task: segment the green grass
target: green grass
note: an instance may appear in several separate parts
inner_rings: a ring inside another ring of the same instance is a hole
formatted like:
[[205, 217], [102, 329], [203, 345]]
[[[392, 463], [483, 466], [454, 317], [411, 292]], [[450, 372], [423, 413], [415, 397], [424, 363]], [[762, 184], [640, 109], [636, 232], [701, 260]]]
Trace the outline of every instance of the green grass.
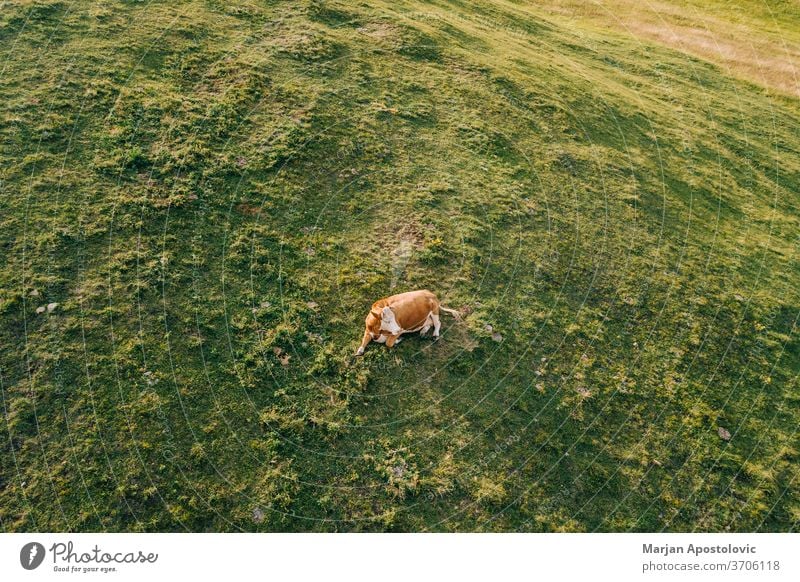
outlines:
[[[541, 9], [508, 1], [369, 2], [14, 2], [0, 11], [0, 132], [0, 379], [3, 413], [0, 428], [0, 529], [7, 531], [386, 531], [790, 531], [800, 524], [798, 445], [800, 270], [797, 263], [800, 100], [736, 77], [710, 62], [629, 34], [563, 20]], [[411, 336], [393, 350], [373, 344], [362, 359], [352, 359], [370, 303], [384, 295], [424, 286], [469, 315], [459, 324], [446, 317], [440, 342]], [[747, 22], [772, 22], [754, 10]]]

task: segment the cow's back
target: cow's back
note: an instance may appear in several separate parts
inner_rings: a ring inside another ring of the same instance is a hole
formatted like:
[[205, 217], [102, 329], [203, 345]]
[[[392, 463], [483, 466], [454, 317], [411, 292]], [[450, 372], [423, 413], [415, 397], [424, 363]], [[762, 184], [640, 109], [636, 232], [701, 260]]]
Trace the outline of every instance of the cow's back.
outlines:
[[427, 290], [419, 290], [399, 294], [391, 296], [386, 299], [386, 305], [392, 308], [398, 323], [404, 329], [411, 329], [422, 325], [431, 312], [437, 313], [438, 301], [433, 293]]

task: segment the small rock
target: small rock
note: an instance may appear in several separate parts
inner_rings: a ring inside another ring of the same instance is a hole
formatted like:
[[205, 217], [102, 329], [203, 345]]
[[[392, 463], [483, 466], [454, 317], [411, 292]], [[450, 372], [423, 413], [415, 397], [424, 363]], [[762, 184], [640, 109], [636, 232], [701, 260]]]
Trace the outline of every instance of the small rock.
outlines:
[[271, 303], [268, 301], [263, 301], [260, 303], [260, 307], [263, 308], [267, 308], [271, 306]]
[[718, 434], [720, 438], [728, 442], [731, 438], [731, 433], [726, 429], [722, 427], [718, 427]]
[[492, 336], [492, 340], [496, 342], [501, 342], [503, 341], [503, 337], [500, 333], [496, 332], [493, 332], [491, 338]]
[[59, 305], [59, 303], [55, 302], [51, 303], [50, 302], [47, 306], [47, 311], [48, 313], [52, 313]]
[[254, 521], [255, 523], [259, 523], [263, 522], [264, 518], [264, 513], [259, 507], [255, 507], [252, 513], [253, 522]]
[[320, 334], [311, 332], [305, 331], [305, 336], [311, 341], [318, 343], [323, 343], [324, 339]]
[[288, 366], [289, 364], [290, 356], [289, 354], [285, 354], [283, 355], [278, 357], [282, 366]]
[[36, 313], [39, 314], [43, 313], [46, 311], [46, 307], [45, 306], [41, 306], [36, 309]]
[[489, 324], [486, 324], [484, 327], [484, 329], [490, 333], [493, 331], [493, 326]]
[[273, 348], [273, 352], [276, 356], [280, 356], [283, 352], [282, 348], [276, 346], [274, 347]]
[[39, 294], [38, 290], [34, 289], [28, 294], [32, 297], [38, 297], [39, 295]]
[[311, 309], [315, 309], [319, 306], [318, 305], [317, 303], [313, 301], [309, 301], [308, 303], [307, 301], [307, 306]]

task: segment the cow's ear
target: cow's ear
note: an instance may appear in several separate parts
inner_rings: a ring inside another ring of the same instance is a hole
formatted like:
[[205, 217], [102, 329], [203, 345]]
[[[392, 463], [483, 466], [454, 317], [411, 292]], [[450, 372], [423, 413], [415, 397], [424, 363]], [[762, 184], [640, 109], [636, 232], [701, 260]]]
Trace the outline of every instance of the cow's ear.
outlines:
[[394, 315], [390, 307], [388, 306], [387, 306], [382, 309], [382, 318], [392, 319]]
[[375, 309], [374, 309], [370, 312], [375, 318], [380, 319], [381, 317], [381, 313], [379, 310]]

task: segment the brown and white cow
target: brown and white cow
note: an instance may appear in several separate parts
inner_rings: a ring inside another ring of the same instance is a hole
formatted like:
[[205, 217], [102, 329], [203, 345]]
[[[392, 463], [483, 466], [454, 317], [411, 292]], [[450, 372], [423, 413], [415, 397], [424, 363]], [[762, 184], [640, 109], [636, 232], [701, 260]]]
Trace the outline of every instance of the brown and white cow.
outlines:
[[459, 319], [458, 311], [441, 306], [436, 296], [428, 290], [417, 290], [391, 296], [374, 302], [365, 321], [366, 327], [362, 342], [356, 353], [357, 357], [362, 355], [367, 345], [372, 341], [383, 343], [390, 347], [401, 341], [400, 336], [405, 333], [420, 331], [424, 335], [433, 326], [433, 340], [438, 339], [441, 324], [439, 317], [440, 310], [450, 314]]

